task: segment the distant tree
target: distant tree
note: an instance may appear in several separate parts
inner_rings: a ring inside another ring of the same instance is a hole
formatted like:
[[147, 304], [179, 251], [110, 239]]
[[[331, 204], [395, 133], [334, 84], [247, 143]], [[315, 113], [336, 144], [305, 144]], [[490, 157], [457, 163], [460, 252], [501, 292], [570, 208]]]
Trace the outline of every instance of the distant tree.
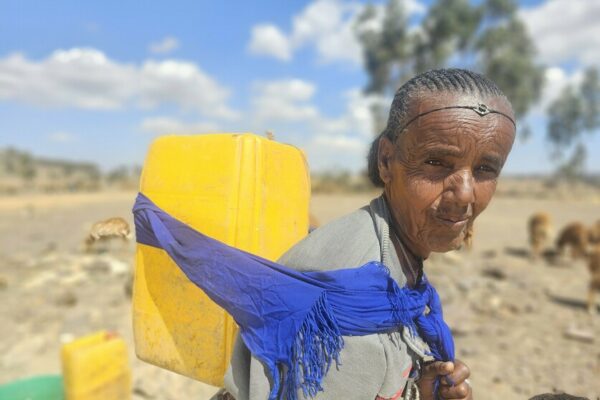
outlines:
[[[560, 176], [571, 177], [581, 176], [584, 170], [587, 154], [584, 135], [594, 133], [600, 126], [600, 82], [598, 69], [593, 66], [585, 70], [581, 84], [577, 86], [569, 85], [564, 88], [559, 97], [550, 104], [547, 111], [548, 117], [547, 138], [553, 147], [553, 152], [556, 159], [561, 160], [557, 172]], [[570, 152], [570, 157], [564, 159]]]
[[91, 182], [95, 185], [99, 183], [103, 176], [99, 168], [96, 164], [88, 163], [87, 163], [83, 165], [83, 168], [86, 172], [89, 178], [90, 182]]
[[511, 101], [517, 118], [522, 118], [533, 104], [539, 100], [544, 80], [544, 68], [535, 62], [536, 49], [533, 42], [528, 35], [526, 27], [522, 21], [517, 17], [517, 8], [514, 0], [487, 0], [483, 5], [482, 13], [484, 17], [483, 25], [488, 27], [483, 29], [476, 44], [479, 55], [479, 64], [483, 73], [495, 81]]
[[27, 153], [22, 153], [20, 161], [20, 166], [19, 171], [22, 178], [27, 181], [31, 181], [36, 175], [36, 168], [35, 161], [31, 155]]
[[131, 189], [136, 188], [139, 183], [141, 175], [142, 170], [141, 166], [137, 165], [122, 165], [113, 169], [107, 173], [105, 178], [107, 183], [110, 185], [114, 185], [126, 189]]
[[358, 38], [362, 45], [366, 69], [369, 76], [369, 81], [366, 88], [366, 92], [373, 93], [382, 93], [395, 90], [394, 86], [404, 81], [412, 72], [411, 61], [413, 57], [411, 39], [408, 31], [409, 27], [402, 0], [389, 0], [385, 8], [382, 16], [377, 14], [377, 9], [371, 5], [367, 5], [362, 13], [358, 18], [355, 28]]
[[586, 131], [590, 132], [600, 127], [600, 80], [598, 68], [592, 67], [585, 70], [584, 74], [584, 78], [580, 87], [580, 90], [583, 103], [583, 121], [582, 126]]
[[[517, 3], [513, 0], [485, 0], [477, 4], [468, 0], [435, 0], [417, 28], [408, 25], [402, 0], [389, 0], [382, 19], [373, 6], [367, 6], [357, 21], [356, 32], [363, 49], [366, 71], [370, 77], [365, 92], [386, 95], [394, 92], [406, 79], [415, 74], [429, 69], [451, 66], [462, 66], [482, 72], [496, 82], [511, 100], [518, 118], [523, 117], [540, 96], [543, 83], [543, 68], [534, 61], [535, 49], [524, 24], [517, 17]], [[520, 132], [526, 137], [529, 130], [525, 129]], [[380, 113], [375, 119], [381, 119]]]
[[[377, 9], [372, 5], [367, 5], [355, 24], [355, 31], [363, 48], [364, 66], [367, 71], [369, 79], [365, 91], [369, 93], [388, 95], [412, 74], [412, 40], [409, 33], [409, 26], [402, 0], [389, 0], [384, 10], [383, 17], [377, 13]], [[385, 101], [372, 104], [371, 111], [374, 118], [374, 126], [377, 134], [385, 128], [387, 113]]]
[[559, 178], [565, 179], [571, 182], [581, 179], [584, 175], [585, 163], [587, 157], [587, 153], [585, 147], [580, 143], [575, 146], [575, 147], [570, 157], [559, 165], [556, 171], [555, 175]]
[[481, 9], [470, 4], [468, 0], [437, 0], [430, 8], [421, 25], [420, 31], [416, 31], [414, 53], [416, 62], [414, 72], [419, 73], [430, 69], [444, 67], [452, 57], [465, 59], [467, 50], [473, 47], [476, 32], [482, 17]]
[[130, 175], [130, 171], [129, 171], [128, 167], [123, 165], [124, 166], [119, 166], [108, 172], [106, 178], [109, 183], [114, 183], [118, 182], [127, 181]]
[[17, 162], [18, 156], [18, 152], [14, 149], [9, 147], [3, 152], [3, 156], [0, 160], [2, 161], [3, 167], [7, 174], [11, 175], [16, 173], [18, 168]]

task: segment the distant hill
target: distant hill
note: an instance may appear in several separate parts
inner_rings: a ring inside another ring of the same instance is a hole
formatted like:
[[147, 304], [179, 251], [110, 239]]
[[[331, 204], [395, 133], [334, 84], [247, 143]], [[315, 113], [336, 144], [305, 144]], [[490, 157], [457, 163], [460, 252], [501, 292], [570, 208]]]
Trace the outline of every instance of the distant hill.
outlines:
[[58, 192], [93, 191], [108, 187], [131, 188], [137, 187], [141, 167], [120, 167], [106, 174], [102, 174], [101, 170], [96, 164], [88, 162], [78, 162], [38, 157], [34, 156], [28, 152], [10, 148], [0, 149], [0, 194], [12, 194], [26, 192]]

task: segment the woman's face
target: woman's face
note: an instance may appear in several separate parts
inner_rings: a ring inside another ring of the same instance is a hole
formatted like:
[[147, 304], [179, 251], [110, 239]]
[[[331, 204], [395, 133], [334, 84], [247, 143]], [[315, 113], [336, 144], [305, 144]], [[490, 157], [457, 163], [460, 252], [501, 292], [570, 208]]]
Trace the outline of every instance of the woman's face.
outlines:
[[[380, 142], [378, 162], [381, 179], [385, 185], [384, 191], [396, 223], [397, 229], [404, 242], [415, 255], [425, 258], [432, 252], [445, 252], [458, 248], [463, 242], [466, 229], [488, 205], [495, 191], [498, 176], [511, 149], [515, 135], [514, 126], [509, 119], [495, 112], [480, 117], [474, 110], [453, 108], [434, 112], [418, 117], [401, 133], [395, 143], [384, 137]], [[500, 111], [514, 118], [511, 107], [501, 98], [482, 99], [472, 95], [445, 93], [435, 93], [414, 101], [407, 120], [427, 111], [448, 106], [469, 106], [484, 103], [491, 109]]]

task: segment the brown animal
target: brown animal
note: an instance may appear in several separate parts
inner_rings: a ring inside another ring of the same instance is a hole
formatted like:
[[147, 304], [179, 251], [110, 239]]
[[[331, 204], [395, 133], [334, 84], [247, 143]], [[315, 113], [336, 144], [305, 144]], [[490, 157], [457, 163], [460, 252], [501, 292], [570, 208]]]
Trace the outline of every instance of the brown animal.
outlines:
[[530, 400], [589, 400], [588, 398], [580, 397], [573, 396], [565, 393], [546, 393], [548, 394], [537, 395], [529, 399]]
[[564, 256], [564, 251], [568, 246], [570, 249], [572, 259], [584, 258], [586, 256], [588, 243], [588, 230], [582, 223], [577, 222], [566, 225], [560, 233], [556, 242], [556, 246], [559, 254]]
[[590, 252], [588, 255], [588, 267], [590, 274], [590, 280], [588, 292], [588, 298], [587, 307], [589, 312], [593, 313], [596, 306], [595, 302], [595, 298], [596, 292], [600, 291], [600, 245], [596, 245]]
[[99, 241], [104, 241], [113, 238], [121, 238], [125, 244], [128, 242], [130, 233], [130, 228], [128, 223], [122, 217], [115, 217], [94, 223], [88, 235], [85, 240], [86, 250], [87, 252], [91, 251], [93, 244]]
[[531, 251], [533, 258], [538, 258], [540, 255], [545, 245], [550, 239], [552, 227], [551, 216], [544, 212], [539, 212], [530, 216], [528, 223], [529, 239], [531, 247]]
[[588, 232], [588, 242], [593, 245], [600, 244], [600, 220], [597, 220], [595, 224], [591, 226]]

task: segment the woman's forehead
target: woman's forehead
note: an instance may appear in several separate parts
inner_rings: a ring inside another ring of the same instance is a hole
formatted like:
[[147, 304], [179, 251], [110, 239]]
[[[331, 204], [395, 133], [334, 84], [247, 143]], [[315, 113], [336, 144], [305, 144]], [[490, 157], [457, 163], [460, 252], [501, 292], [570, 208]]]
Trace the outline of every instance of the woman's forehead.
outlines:
[[417, 118], [406, 128], [404, 145], [409, 147], [414, 151], [418, 149], [425, 150], [440, 148], [457, 149], [463, 151], [475, 148], [487, 151], [492, 150], [503, 153], [508, 153], [514, 140], [515, 128], [511, 118], [513, 114], [510, 106], [504, 98], [498, 97], [490, 97], [485, 99], [487, 108], [501, 113], [490, 113], [482, 115], [471, 109], [458, 107], [476, 105], [483, 102], [482, 97], [465, 94], [445, 94], [441, 96], [432, 96], [424, 97], [418, 102], [422, 108], [417, 108], [411, 118]]

